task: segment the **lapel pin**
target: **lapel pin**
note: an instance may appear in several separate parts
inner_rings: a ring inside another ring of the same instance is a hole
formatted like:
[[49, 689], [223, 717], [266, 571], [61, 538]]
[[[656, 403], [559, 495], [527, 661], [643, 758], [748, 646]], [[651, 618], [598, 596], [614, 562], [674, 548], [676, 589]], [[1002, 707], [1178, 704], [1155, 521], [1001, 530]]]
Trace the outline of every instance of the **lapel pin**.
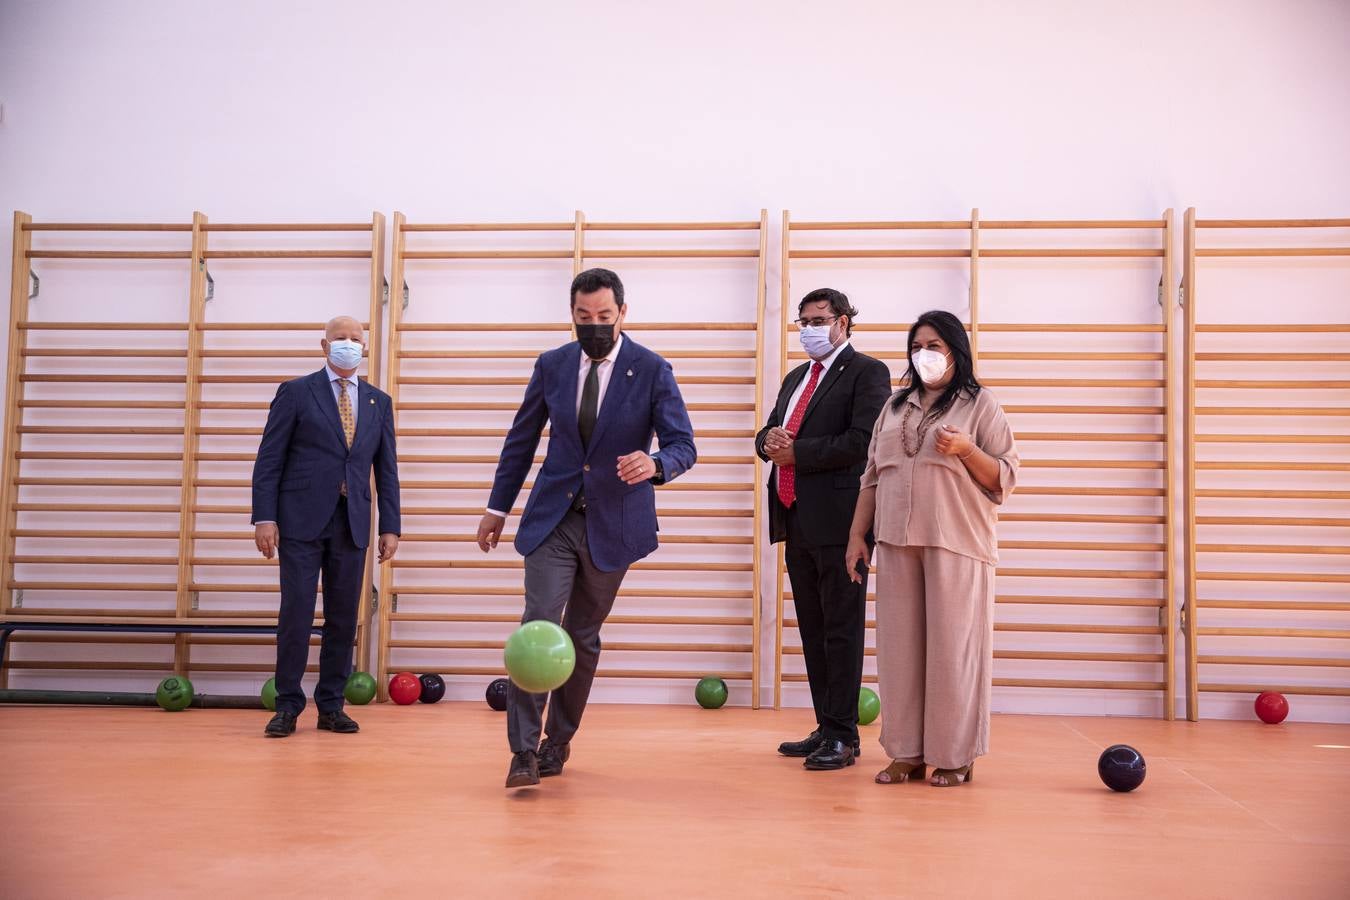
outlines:
[[374, 398], [370, 398], [369, 403], [374, 406], [375, 402]]
[[634, 375], [633, 370], [629, 369], [630, 370], [627, 370], [626, 374], [628, 377], [632, 377]]

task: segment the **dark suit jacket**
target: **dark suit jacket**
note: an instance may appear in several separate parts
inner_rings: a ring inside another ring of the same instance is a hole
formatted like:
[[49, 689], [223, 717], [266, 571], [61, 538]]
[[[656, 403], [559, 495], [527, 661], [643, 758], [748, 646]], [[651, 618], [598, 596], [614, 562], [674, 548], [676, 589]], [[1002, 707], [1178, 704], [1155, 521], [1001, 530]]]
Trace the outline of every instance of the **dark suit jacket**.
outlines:
[[351, 448], [346, 447], [334, 391], [326, 369], [281, 384], [271, 405], [252, 476], [252, 522], [276, 521], [282, 538], [314, 540], [328, 523], [338, 503], [340, 486], [345, 481], [348, 488], [348, 518], [354, 543], [364, 549], [369, 543], [371, 516], [370, 478], [373, 467], [377, 492], [380, 533], [401, 534], [399, 483], [392, 398], [364, 381], [358, 381], [356, 430]]
[[[857, 352], [850, 346], [841, 351], [828, 371], [823, 373], [809, 404], [795, 440], [797, 506], [804, 538], [815, 546], [846, 545], [859, 490], [860, 477], [864, 470], [873, 427], [885, 402], [892, 394], [889, 370], [884, 362]], [[774, 408], [755, 440], [756, 452], [768, 462], [763, 445], [770, 428], [783, 426], [792, 413], [787, 406], [799, 384], [809, 375], [810, 361], [789, 372], [782, 385]], [[778, 498], [775, 466], [768, 479], [769, 529], [772, 543], [787, 539], [786, 509]]]
[[593, 562], [601, 571], [616, 571], [653, 552], [658, 545], [653, 479], [629, 487], [616, 475], [617, 457], [637, 451], [649, 452], [654, 435], [661, 448], [652, 457], [661, 461], [665, 484], [694, 466], [697, 455], [687, 410], [669, 363], [625, 334], [608, 383], [588, 448], [582, 445], [577, 422], [577, 394], [581, 349], [575, 341], [540, 355], [501, 453], [488, 505], [489, 509], [510, 511], [528, 474], [545, 424], [551, 427], [546, 456], [536, 479], [517, 531], [514, 547], [523, 557], [534, 551], [563, 520], [577, 492], [584, 484], [588, 543]]

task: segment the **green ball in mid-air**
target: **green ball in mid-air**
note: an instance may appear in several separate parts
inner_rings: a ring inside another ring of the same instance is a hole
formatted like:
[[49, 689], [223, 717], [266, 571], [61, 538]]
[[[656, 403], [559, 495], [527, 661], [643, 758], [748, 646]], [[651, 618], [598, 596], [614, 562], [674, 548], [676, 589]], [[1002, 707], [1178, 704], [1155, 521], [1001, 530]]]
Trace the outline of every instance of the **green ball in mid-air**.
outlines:
[[722, 707], [728, 699], [728, 688], [724, 680], [715, 676], [708, 676], [701, 679], [698, 683], [695, 690], [695, 699], [702, 708], [709, 709], [716, 709]]
[[505, 664], [509, 677], [520, 689], [529, 693], [544, 693], [562, 686], [572, 674], [575, 664], [575, 650], [570, 637], [559, 625], [545, 620], [534, 620], [522, 624], [506, 641], [504, 653]]
[[184, 710], [191, 705], [194, 695], [193, 685], [189, 679], [184, 676], [175, 675], [164, 679], [158, 686], [155, 697], [158, 705], [165, 710], [173, 712]]
[[875, 691], [865, 686], [860, 689], [858, 708], [858, 721], [860, 725], [869, 725], [877, 719], [881, 710], [879, 697]]

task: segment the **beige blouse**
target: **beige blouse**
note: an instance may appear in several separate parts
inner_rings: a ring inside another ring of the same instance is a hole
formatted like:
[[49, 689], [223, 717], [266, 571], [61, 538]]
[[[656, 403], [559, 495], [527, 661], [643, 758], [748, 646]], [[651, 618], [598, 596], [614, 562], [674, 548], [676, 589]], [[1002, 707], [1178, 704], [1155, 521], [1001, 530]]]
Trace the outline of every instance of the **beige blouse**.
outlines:
[[[893, 410], [889, 399], [875, 425], [860, 488], [876, 490], [875, 537], [878, 542], [892, 545], [937, 547], [992, 564], [997, 562], [996, 509], [1013, 491], [1020, 461], [1014, 436], [998, 401], [986, 387], [974, 399], [962, 393], [942, 417], [929, 425], [915, 457], [906, 456], [902, 431], [906, 405], [912, 406], [907, 439], [911, 448], [915, 446], [925, 410], [936, 398], [934, 391], [926, 391], [922, 405], [917, 393], [911, 393], [899, 410]], [[999, 462], [999, 489], [991, 493], [979, 485], [956, 456], [939, 453], [935, 445], [937, 433], [944, 422], [970, 436], [976, 445]]]

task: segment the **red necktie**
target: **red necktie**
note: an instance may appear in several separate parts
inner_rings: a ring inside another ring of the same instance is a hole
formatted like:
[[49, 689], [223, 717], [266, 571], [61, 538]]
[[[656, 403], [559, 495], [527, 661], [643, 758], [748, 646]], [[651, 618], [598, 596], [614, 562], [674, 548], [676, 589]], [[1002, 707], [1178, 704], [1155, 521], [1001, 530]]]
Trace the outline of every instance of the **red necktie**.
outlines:
[[[822, 363], [814, 362], [809, 378], [796, 406], [792, 411], [785, 427], [786, 431], [795, 438], [799, 429], [810, 401], [824, 368]], [[777, 481], [777, 489], [779, 498], [785, 507], [791, 507], [796, 501], [795, 480], [795, 465], [779, 466]]]

